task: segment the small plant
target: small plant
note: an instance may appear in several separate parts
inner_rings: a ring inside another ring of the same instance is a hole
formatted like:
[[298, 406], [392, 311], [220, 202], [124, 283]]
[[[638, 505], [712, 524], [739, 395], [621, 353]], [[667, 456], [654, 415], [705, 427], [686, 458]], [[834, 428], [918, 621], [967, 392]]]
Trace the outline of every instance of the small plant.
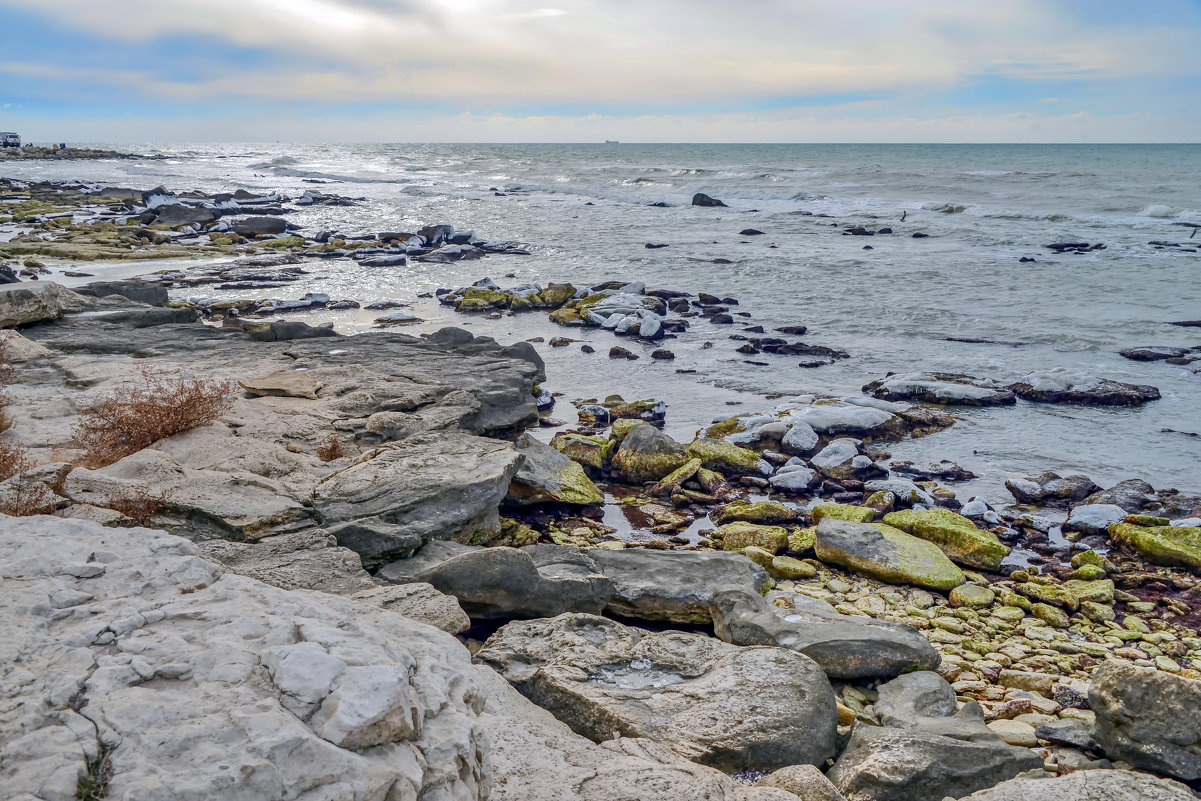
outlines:
[[86, 462], [96, 466], [107, 465], [144, 448], [161, 439], [211, 423], [232, 407], [236, 386], [235, 382], [204, 379], [188, 379], [176, 376], [159, 374], [148, 368], [142, 368], [138, 378], [121, 387], [111, 396], [81, 413], [74, 430], [76, 442], [86, 455]]
[[0, 487], [0, 514], [16, 517], [24, 517], [52, 513], [56, 508], [58, 497], [44, 482], [22, 476], [18, 476], [9, 480], [6, 486]]
[[173, 493], [169, 490], [161, 492], [153, 492], [149, 486], [140, 485], [136, 487], [121, 487], [111, 491], [103, 502], [96, 505], [116, 511], [133, 520], [140, 526], [149, 527], [154, 521], [156, 515], [169, 501]]
[[109, 783], [112, 775], [111, 755], [116, 745], [102, 740], [98, 740], [98, 749], [95, 757], [88, 759], [87, 768], [87, 773], [78, 779], [76, 797], [77, 801], [99, 801], [106, 797]]
[[328, 438], [315, 448], [315, 453], [322, 462], [329, 462], [347, 455], [346, 454], [341, 441], [336, 434], [330, 434]]

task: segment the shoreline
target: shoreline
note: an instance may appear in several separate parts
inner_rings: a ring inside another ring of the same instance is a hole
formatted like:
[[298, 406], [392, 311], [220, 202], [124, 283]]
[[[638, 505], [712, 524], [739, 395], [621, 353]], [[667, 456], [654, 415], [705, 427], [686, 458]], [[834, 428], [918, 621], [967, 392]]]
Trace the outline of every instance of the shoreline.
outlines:
[[[784, 398], [765, 414], [726, 415], [688, 442], [660, 429], [671, 398], [596, 399], [556, 430], [551, 446], [520, 434], [539, 424], [547, 366], [530, 341], [506, 345], [452, 326], [421, 337], [390, 329], [340, 337], [332, 328], [209, 305], [170, 303], [165, 282], [103, 281], [79, 294], [33, 280], [0, 285], [0, 311], [15, 372], [7, 388], [12, 433], [40, 463], [0, 486], [11, 493], [30, 481], [52, 493], [56, 515], [12, 524], [28, 535], [50, 532], [87, 551], [111, 536], [135, 559], [158, 565], [112, 500], [125, 491], [163, 499], [144, 521], [192, 541], [163, 540], [163, 548], [204, 564], [205, 580], [171, 589], [187, 604], [218, 603], [222, 591], [291, 604], [237, 574], [280, 588], [349, 596], [374, 591], [372, 606], [444, 623], [447, 670], [466, 674], [469, 655], [596, 741], [589, 715], [626, 715], [631, 680], [667, 698], [723, 659], [785, 658], [828, 708], [803, 710], [816, 750], [778, 758], [756, 740], [733, 758], [697, 745], [685, 720], [669, 731], [631, 726], [625, 734], [728, 772], [750, 771], [756, 780], [785, 765], [816, 764], [845, 792], [864, 778], [879, 735], [941, 765], [969, 740], [999, 764], [967, 792], [1034, 770], [1056, 774], [1131, 765], [1192, 781], [1191, 763], [1158, 764], [1122, 738], [1101, 699], [1124, 704], [1105, 676], [1164, 694], [1169, 719], [1201, 678], [1201, 523], [1170, 525], [1201, 515], [1201, 499], [1129, 481], [1103, 489], [1079, 475], [1012, 481], [1014, 504], [1002, 507], [956, 497], [956, 466], [905, 474], [881, 454], [895, 444], [955, 424], [945, 406], [869, 396]], [[180, 270], [171, 282], [286, 284], [295, 249], [354, 252], [367, 258], [485, 258], [520, 248], [511, 243], [455, 242], [453, 229], [311, 245], [274, 214], [246, 214], [226, 231], [172, 235], [151, 227], [135, 246], [151, 254], [217, 251], [242, 262]], [[113, 393], [141, 367], [239, 382], [240, 390], [218, 422], [170, 437], [105, 466], [86, 466], [69, 447], [78, 413]], [[700, 323], [739, 307], [723, 298], [666, 297], [625, 283], [584, 290], [550, 285], [519, 293], [486, 286], [449, 292], [447, 303], [478, 300], [490, 315], [521, 301], [572, 322], [589, 314], [653, 340], [664, 324]], [[153, 198], [183, 197], [152, 191], [92, 218], [120, 232], [125, 214], [198, 215], [226, 201], [238, 209], [286, 208], [283, 198], [190, 198], [137, 212]], [[749, 715], [781, 675], [755, 663], [722, 694], [727, 716]], [[666, 668], [644, 665], [641, 652], [618, 645], [663, 628], [699, 637]], [[935, 714], [889, 703], [911, 681], [925, 682], [950, 705]], [[114, 752], [130, 772], [158, 751], [127, 733]], [[547, 651], [551, 641], [593, 660], [583, 682]], [[603, 521], [612, 508], [628, 509], [639, 538], [621, 539]], [[940, 379], [974, 400], [1016, 388]], [[173, 620], [139, 615], [148, 637], [174, 637]], [[109, 624], [86, 649], [106, 647], [129, 633]], [[68, 240], [66, 247], [105, 255], [117, 245]], [[548, 683], [531, 689], [528, 664], [544, 664]], [[398, 725], [387, 735], [405, 743], [421, 736]], [[30, 560], [29, 546], [11, 538], [3, 546]], [[781, 720], [768, 714], [754, 722], [773, 733]], [[1074, 517], [1067, 534], [1045, 515]], [[34, 224], [60, 231], [53, 210]], [[469, 719], [482, 714], [483, 700], [459, 711]], [[114, 556], [112, 572], [138, 570]]]

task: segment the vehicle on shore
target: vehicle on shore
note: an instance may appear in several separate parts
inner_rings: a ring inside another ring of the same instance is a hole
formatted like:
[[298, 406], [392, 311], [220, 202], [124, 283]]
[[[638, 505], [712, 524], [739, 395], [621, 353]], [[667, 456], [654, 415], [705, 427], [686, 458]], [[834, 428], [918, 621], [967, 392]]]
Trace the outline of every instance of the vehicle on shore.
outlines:
[[17, 132], [0, 132], [0, 147], [21, 147], [22, 143], [21, 138]]

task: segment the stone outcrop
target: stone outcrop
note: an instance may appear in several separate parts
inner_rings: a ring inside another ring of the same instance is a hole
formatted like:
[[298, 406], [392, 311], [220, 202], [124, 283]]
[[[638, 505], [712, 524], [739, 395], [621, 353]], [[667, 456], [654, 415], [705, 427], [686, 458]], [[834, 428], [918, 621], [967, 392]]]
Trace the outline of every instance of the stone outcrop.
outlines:
[[857, 523], [824, 517], [816, 527], [815, 552], [821, 561], [837, 564], [890, 583], [904, 583], [947, 592], [965, 581], [963, 572], [934, 544], [884, 524]]
[[679, 632], [651, 633], [592, 615], [564, 615], [553, 619], [510, 623], [493, 635], [476, 655], [476, 660], [495, 669], [525, 695], [580, 733], [599, 743], [619, 736], [644, 738], [667, 745], [689, 759], [725, 770], [771, 770], [791, 764], [821, 764], [834, 753], [835, 714], [833, 693], [824, 674], [810, 659], [781, 648], [737, 648], [703, 636]]
[[29, 325], [40, 322], [62, 318], [65, 313], [82, 311], [87, 305], [87, 300], [76, 293], [58, 284], [47, 281], [39, 281], [0, 285], [0, 328], [5, 328]]
[[1055, 778], [1017, 777], [964, 797], [960, 801], [1194, 801], [1196, 796], [1184, 785], [1176, 782], [1126, 770], [1103, 769], [1099, 770], [1083, 770]]
[[1120, 660], [1108, 660], [1095, 672], [1088, 693], [1090, 705], [1096, 713], [1095, 739], [1109, 758], [1126, 760], [1136, 767], [1189, 781], [1201, 779], [1201, 723], [1195, 711], [1201, 708], [1201, 682], [1183, 678], [1149, 668], [1142, 668]]
[[524, 506], [542, 503], [557, 503], [581, 506], [593, 506], [603, 504], [604, 494], [590, 479], [582, 466], [553, 448], [532, 437], [527, 433], [518, 438], [514, 446], [524, 459], [508, 490], [506, 501], [519, 506]]

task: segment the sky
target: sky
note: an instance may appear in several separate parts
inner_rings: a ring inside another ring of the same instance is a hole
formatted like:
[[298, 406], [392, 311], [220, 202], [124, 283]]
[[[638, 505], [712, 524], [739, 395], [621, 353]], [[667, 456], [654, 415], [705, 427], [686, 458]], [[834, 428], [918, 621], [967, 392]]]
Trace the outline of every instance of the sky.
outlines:
[[124, 142], [279, 141], [296, 142], [569, 142], [611, 139], [642, 142], [1201, 142], [1201, 0], [591, 0], [47, 0], [41, 3], [0, 0], [0, 129], [19, 131], [27, 141]]

